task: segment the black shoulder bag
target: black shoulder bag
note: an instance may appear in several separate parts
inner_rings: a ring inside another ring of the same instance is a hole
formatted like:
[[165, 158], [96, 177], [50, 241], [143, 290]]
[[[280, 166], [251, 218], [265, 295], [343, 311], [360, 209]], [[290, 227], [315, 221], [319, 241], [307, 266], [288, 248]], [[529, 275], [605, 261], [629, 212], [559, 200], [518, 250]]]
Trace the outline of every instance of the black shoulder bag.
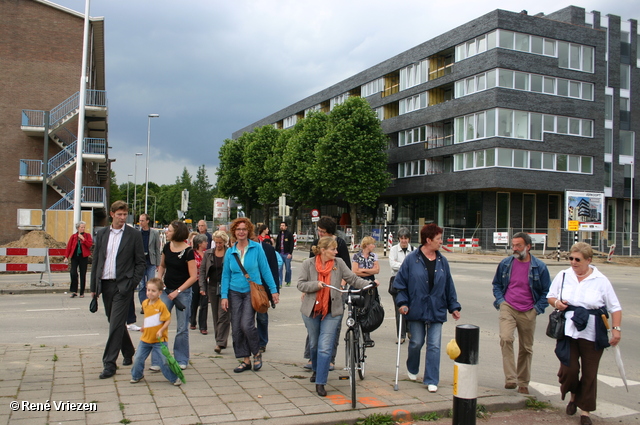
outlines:
[[[565, 335], [565, 312], [561, 311], [556, 308], [549, 316], [549, 322], [546, 331], [546, 335], [551, 338], [556, 339], [562, 339]], [[563, 273], [560, 295], [559, 300], [562, 300], [562, 293], [565, 276], [565, 273]]]

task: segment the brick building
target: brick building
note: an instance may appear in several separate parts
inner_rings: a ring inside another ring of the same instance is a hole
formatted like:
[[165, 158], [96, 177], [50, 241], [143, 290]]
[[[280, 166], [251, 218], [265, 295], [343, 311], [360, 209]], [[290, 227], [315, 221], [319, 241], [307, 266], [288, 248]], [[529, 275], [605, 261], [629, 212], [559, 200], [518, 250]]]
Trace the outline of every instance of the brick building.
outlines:
[[[1, 221], [6, 224], [0, 235], [0, 244], [18, 239], [25, 230], [40, 229], [43, 199], [43, 173], [46, 168], [46, 208], [52, 211], [66, 211], [73, 208], [76, 155], [76, 143], [83, 143], [83, 172], [82, 209], [93, 213], [81, 215], [91, 217], [90, 227], [103, 221], [109, 183], [109, 165], [107, 145], [107, 112], [105, 86], [104, 18], [91, 18], [90, 27], [84, 137], [78, 137], [79, 96], [82, 56], [84, 15], [45, 0], [0, 0], [0, 73], [2, 84], [0, 92], [0, 179]], [[50, 115], [46, 140], [48, 155], [44, 168], [46, 115]], [[58, 224], [54, 219], [47, 219], [47, 231]], [[66, 237], [57, 237], [66, 241], [73, 228], [65, 225]], [[57, 214], [62, 218], [70, 214]]]
[[632, 181], [636, 152], [635, 135], [640, 129], [640, 101], [638, 96], [640, 55], [637, 22], [572, 6], [547, 15], [495, 10], [402, 53], [281, 110], [232, 134], [234, 138], [261, 125], [289, 128], [311, 110], [328, 110], [350, 96], [364, 96], [378, 114], [383, 129], [389, 137], [388, 166], [394, 182], [379, 200], [394, 206], [394, 224], [411, 225], [432, 221], [449, 228], [541, 232], [549, 234], [549, 247], [561, 241], [566, 248], [565, 210], [565, 191], [601, 192], [606, 197], [602, 209], [604, 232], [585, 232], [580, 236], [600, 248], [616, 243], [619, 254], [630, 247], [629, 229], [633, 222], [633, 250], [638, 251], [638, 202], [630, 203], [631, 186], [636, 200], [640, 191]]

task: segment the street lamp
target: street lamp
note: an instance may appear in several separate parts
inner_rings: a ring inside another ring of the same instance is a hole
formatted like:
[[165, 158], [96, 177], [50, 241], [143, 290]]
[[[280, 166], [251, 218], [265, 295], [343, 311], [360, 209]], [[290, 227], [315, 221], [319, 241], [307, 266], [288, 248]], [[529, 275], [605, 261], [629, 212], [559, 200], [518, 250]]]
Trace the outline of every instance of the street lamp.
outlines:
[[[127, 189], [127, 210], [129, 207], [129, 187], [130, 179], [133, 175], [132, 174], [128, 174]], [[128, 220], [127, 218], [127, 222], [128, 224]]]
[[148, 130], [147, 147], [146, 166], [145, 201], [145, 207], [144, 212], [146, 215], [147, 211], [148, 186], [149, 180], [149, 165], [150, 143], [150, 126], [151, 118], [158, 118], [160, 114], [148, 114]]
[[136, 153], [135, 155], [134, 176], [134, 190], [133, 211], [133, 223], [135, 226], [136, 218], [136, 209], [137, 189], [137, 160], [138, 156], [144, 155], [141, 153]]
[[155, 227], [156, 219], [156, 200], [157, 200], [156, 196], [150, 195], [148, 196], [154, 198], [154, 209], [153, 218], [153, 222], [151, 227]]

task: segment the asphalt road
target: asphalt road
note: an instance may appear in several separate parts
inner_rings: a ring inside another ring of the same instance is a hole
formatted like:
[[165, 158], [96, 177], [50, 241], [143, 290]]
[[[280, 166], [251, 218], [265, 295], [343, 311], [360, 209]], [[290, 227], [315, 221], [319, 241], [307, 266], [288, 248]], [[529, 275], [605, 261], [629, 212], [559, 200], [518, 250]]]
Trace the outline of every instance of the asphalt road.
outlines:
[[[98, 313], [92, 314], [88, 311], [89, 297], [70, 299], [67, 293], [52, 294], [0, 295], [0, 321], [5, 325], [0, 337], [0, 344], [21, 344], [87, 346], [103, 346], [106, 340], [107, 324], [101, 305]], [[598, 394], [598, 415], [611, 418], [637, 413], [640, 409], [639, 397], [640, 383], [640, 343], [636, 332], [640, 327], [640, 283], [638, 279], [638, 268], [605, 264], [598, 267], [612, 281], [623, 306], [623, 336], [621, 348], [629, 382], [629, 393], [622, 385], [612, 351], [607, 349], [601, 361]], [[458, 298], [463, 307], [460, 322], [449, 321], [443, 328], [442, 347], [455, 336], [455, 326], [459, 324], [472, 324], [480, 327], [480, 352], [478, 378], [482, 386], [501, 388], [504, 384], [498, 335], [497, 311], [492, 306], [491, 282], [497, 264], [463, 261], [450, 263], [458, 294]], [[270, 312], [270, 340], [264, 358], [300, 364], [304, 363], [302, 355], [306, 333], [299, 311], [300, 293], [295, 286], [300, 263], [293, 261], [294, 283], [282, 289], [280, 305]], [[556, 375], [559, 363], [553, 352], [554, 342], [544, 335], [549, 308], [544, 316], [539, 316], [535, 340], [531, 388], [533, 394], [540, 400], [550, 401], [554, 406], [563, 407], [565, 403], [560, 400]], [[395, 373], [397, 347], [391, 297], [386, 291], [390, 274], [388, 262], [382, 257], [379, 279], [386, 315], [384, 324], [372, 334], [377, 346], [368, 350], [367, 370], [373, 372]], [[215, 342], [212, 334], [205, 336], [196, 331], [192, 331], [190, 340], [192, 352], [213, 353]], [[453, 362], [442, 349], [441, 382], [451, 384], [453, 377]], [[408, 385], [405, 365], [407, 343], [401, 346], [400, 385]], [[552, 277], [569, 265], [555, 263], [549, 266]], [[340, 344], [336, 369], [343, 366], [344, 344]], [[0, 276], [0, 286], [9, 277]], [[232, 349], [222, 353], [232, 357]], [[132, 332], [132, 338], [139, 336]]]

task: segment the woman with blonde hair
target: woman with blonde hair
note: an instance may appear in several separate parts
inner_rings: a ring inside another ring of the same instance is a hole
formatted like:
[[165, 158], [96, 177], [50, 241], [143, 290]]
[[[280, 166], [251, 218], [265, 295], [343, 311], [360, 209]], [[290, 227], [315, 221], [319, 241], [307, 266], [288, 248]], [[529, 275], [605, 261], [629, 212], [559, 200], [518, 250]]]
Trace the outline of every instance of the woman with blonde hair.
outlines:
[[301, 309], [302, 317], [308, 332], [313, 374], [309, 381], [315, 382], [317, 394], [321, 396], [327, 396], [325, 386], [327, 382], [332, 352], [337, 329], [342, 320], [344, 309], [341, 292], [331, 290], [323, 285], [330, 285], [336, 288], [340, 288], [343, 280], [348, 284], [357, 288], [363, 288], [373, 282], [360, 278], [350, 270], [341, 258], [337, 257], [337, 242], [331, 237], [322, 237], [313, 248], [315, 256], [303, 261], [297, 287], [303, 294]]
[[[352, 262], [352, 271], [358, 276], [365, 279], [373, 281], [375, 277], [380, 271], [377, 254], [373, 252], [376, 246], [375, 239], [370, 236], [365, 236], [360, 243], [361, 251], [353, 255]], [[370, 332], [363, 332], [363, 338], [366, 347], [374, 347], [375, 343], [370, 336]], [[370, 294], [364, 294], [366, 299], [371, 299], [377, 295], [377, 288], [372, 288], [367, 291]], [[362, 309], [358, 308], [359, 314], [363, 314], [367, 308], [366, 304]]]
[[[605, 347], [618, 345], [621, 338], [622, 309], [611, 283], [592, 263], [593, 250], [588, 243], [578, 242], [572, 246], [569, 256], [571, 267], [559, 273], [553, 281], [547, 295], [549, 304], [560, 311], [565, 311], [565, 336], [557, 341], [555, 352], [561, 362], [558, 375], [563, 401], [567, 392], [571, 393], [570, 400], [566, 408], [566, 414], [573, 415], [577, 412], [577, 408], [581, 409], [580, 425], [588, 425], [592, 423], [589, 414], [596, 409], [597, 378], [599, 363]], [[605, 319], [611, 315], [611, 337], [609, 340]]]
[[221, 308], [221, 284], [224, 258], [229, 242], [229, 237], [226, 232], [218, 230], [212, 236], [214, 246], [205, 252], [200, 268], [199, 280], [200, 292], [201, 295], [206, 294], [211, 305], [211, 309], [214, 327], [214, 334], [216, 342], [215, 352], [219, 353], [227, 347], [229, 333], [230, 331], [230, 319], [229, 312]]

